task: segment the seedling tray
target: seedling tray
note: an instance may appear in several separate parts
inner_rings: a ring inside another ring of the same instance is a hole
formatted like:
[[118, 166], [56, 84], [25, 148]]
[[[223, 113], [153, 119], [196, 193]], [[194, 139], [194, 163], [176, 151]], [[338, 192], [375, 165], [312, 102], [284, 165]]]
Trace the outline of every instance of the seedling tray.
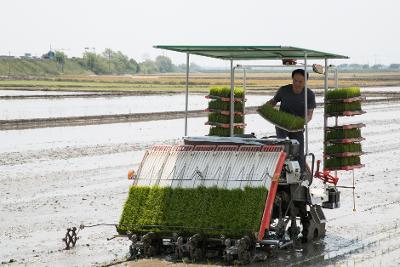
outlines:
[[366, 139], [362, 137], [358, 137], [360, 138], [351, 138], [339, 139], [335, 139], [327, 140], [326, 143], [333, 143], [331, 144], [337, 143], [341, 143], [345, 144], [349, 143], [360, 142]]
[[304, 131], [303, 130], [304, 125], [305, 121], [304, 118], [282, 111], [279, 111], [272, 106], [267, 103], [257, 108], [257, 113], [261, 116], [266, 120], [276, 126], [287, 131], [294, 132]]
[[355, 169], [364, 167], [366, 165], [362, 164], [357, 164], [359, 165], [343, 166], [337, 167], [325, 168], [325, 170], [330, 171], [335, 171], [340, 170], [347, 171]]
[[327, 116], [330, 117], [348, 116], [352, 116], [359, 115], [366, 113], [366, 112], [362, 110], [357, 110], [359, 111], [350, 111], [338, 112], [328, 113]]
[[304, 128], [294, 129], [288, 129], [280, 125], [279, 125], [276, 123], [265, 117], [262, 117], [266, 120], [275, 126], [286, 131], [291, 132], [297, 132], [304, 131]]
[[329, 99], [325, 101], [326, 104], [337, 103], [350, 103], [360, 101], [364, 101], [366, 98], [362, 96], [358, 96], [358, 97], [347, 98], [343, 99]]
[[[208, 108], [204, 110], [207, 112], [212, 112], [217, 113], [228, 116], [230, 115], [230, 111], [217, 109], [210, 109]], [[243, 112], [239, 112], [237, 111], [233, 113], [236, 115], [242, 116], [243, 114]]]
[[360, 156], [366, 153], [361, 151], [359, 152], [351, 152], [335, 153], [328, 153], [325, 155], [325, 159], [327, 157], [347, 157], [356, 156]]
[[[206, 122], [205, 125], [209, 125], [216, 126], [223, 128], [230, 128], [230, 124], [229, 123], [225, 124], [226, 123], [210, 122]], [[244, 123], [234, 123], [234, 127], [242, 128], [246, 126], [246, 124]]]
[[365, 127], [366, 125], [362, 123], [358, 123], [360, 124], [351, 124], [335, 126], [327, 127], [326, 130], [329, 131], [333, 130], [348, 129], [357, 129]]
[[[213, 95], [208, 95], [204, 97], [207, 99], [215, 99], [220, 100], [225, 102], [229, 102], [230, 100], [230, 98], [226, 97], [217, 96]], [[243, 100], [246, 101], [246, 99], [240, 98], [234, 98], [234, 102], [243, 102]]]
[[189, 236], [198, 233], [217, 237], [223, 235], [230, 237], [238, 237], [248, 234], [253, 234], [259, 230], [262, 213], [268, 193], [268, 189], [260, 187], [254, 188], [247, 187], [243, 189], [226, 189], [213, 187], [209, 188], [202, 187], [194, 188], [140, 187], [134, 186], [130, 189], [127, 201], [125, 203], [118, 228], [118, 232], [121, 234], [128, 232], [137, 233], [153, 231], [162, 234], [175, 232], [185, 236]]

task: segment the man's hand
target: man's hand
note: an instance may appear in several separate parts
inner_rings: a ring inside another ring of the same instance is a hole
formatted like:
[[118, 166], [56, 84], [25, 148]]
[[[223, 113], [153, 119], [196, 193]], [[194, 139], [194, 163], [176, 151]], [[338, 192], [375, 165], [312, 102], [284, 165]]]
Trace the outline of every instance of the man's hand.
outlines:
[[265, 103], [269, 104], [274, 107], [275, 105], [276, 107], [277, 102], [275, 101], [274, 100], [273, 98], [271, 99]]

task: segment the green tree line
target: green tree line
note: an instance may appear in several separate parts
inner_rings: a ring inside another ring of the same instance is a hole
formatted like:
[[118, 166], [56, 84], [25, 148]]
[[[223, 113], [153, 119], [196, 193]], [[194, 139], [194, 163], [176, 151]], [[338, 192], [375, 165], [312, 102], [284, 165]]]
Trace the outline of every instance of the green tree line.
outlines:
[[[185, 65], [174, 65], [169, 57], [160, 55], [155, 58], [155, 60], [147, 59], [140, 63], [124, 54], [120, 51], [114, 51], [108, 48], [99, 54], [87, 51], [84, 53], [82, 58], [72, 58], [76, 61], [84, 68], [96, 74], [134, 74], [138, 73], [149, 74], [156, 73], [179, 72], [187, 70]], [[61, 72], [63, 72], [64, 65], [68, 57], [64, 52], [56, 51], [55, 54], [55, 60], [60, 67]], [[201, 68], [193, 62], [190, 66], [192, 71], [199, 71]]]

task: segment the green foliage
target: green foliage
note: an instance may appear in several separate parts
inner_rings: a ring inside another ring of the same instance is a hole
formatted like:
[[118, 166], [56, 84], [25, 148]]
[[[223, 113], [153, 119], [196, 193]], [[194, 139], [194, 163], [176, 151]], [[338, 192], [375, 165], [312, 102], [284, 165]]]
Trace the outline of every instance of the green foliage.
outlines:
[[301, 117], [290, 114], [276, 109], [272, 106], [270, 104], [266, 103], [258, 108], [257, 111], [262, 117], [278, 125], [287, 129], [292, 130], [303, 129], [303, 127], [305, 123], [305, 119]]
[[[209, 101], [208, 106], [209, 109], [225, 110], [228, 111], [230, 110], [230, 102], [218, 100], [217, 98], [217, 100], [213, 100]], [[234, 110], [237, 111], [242, 112], [243, 110], [243, 103], [241, 102], [234, 102]]]
[[133, 59], [129, 59], [129, 57], [125, 55], [120, 51], [115, 52], [109, 48], [107, 48], [102, 54], [101, 56], [103, 59], [107, 66], [107, 73], [114, 74], [126, 74], [128, 73], [133, 74], [138, 72], [138, 66], [137, 62]]
[[[210, 136], [214, 136], [229, 137], [230, 135], [230, 130], [229, 128], [215, 127], [210, 127], [209, 134]], [[234, 135], [238, 134], [239, 135], [244, 133], [244, 129], [242, 128], [235, 127], [234, 130]]]
[[0, 75], [4, 76], [8, 75], [15, 76], [37, 76], [58, 75], [63, 73], [66, 74], [78, 75], [81, 74], [88, 74], [89, 72], [80, 64], [76, 60], [72, 59], [65, 58], [64, 64], [62, 65], [55, 60], [41, 59], [17, 59], [0, 59]]
[[[214, 96], [218, 96], [223, 97], [230, 98], [230, 87], [224, 86], [223, 87], [219, 86], [215, 86], [210, 88], [210, 95]], [[244, 92], [243, 88], [234, 88], [234, 97], [237, 98], [243, 98]]]
[[360, 164], [360, 157], [358, 156], [355, 156], [351, 157], [337, 157], [326, 159], [325, 164], [325, 168], [337, 168], [345, 166], [349, 166], [358, 165]]
[[[230, 116], [226, 115], [218, 114], [220, 113], [216, 113], [212, 112], [214, 113], [209, 113], [208, 117], [208, 121], [211, 122], [226, 123], [230, 123]], [[235, 115], [234, 118], [234, 123], [242, 123], [243, 121], [243, 116]]]
[[326, 98], [327, 100], [340, 99], [344, 99], [348, 98], [357, 97], [361, 95], [360, 88], [358, 87], [348, 87], [350, 88], [345, 88], [331, 89], [327, 91]]
[[335, 153], [354, 152], [361, 152], [362, 150], [361, 144], [357, 143], [351, 143], [349, 144], [335, 144], [326, 146], [326, 153], [331, 154]]
[[141, 63], [139, 63], [139, 70], [141, 73], [148, 74], [156, 73], [158, 72], [158, 68], [154, 61], [148, 59]]
[[361, 130], [359, 129], [337, 129], [327, 132], [326, 137], [327, 140], [346, 139], [355, 138], [360, 138], [361, 136]]
[[262, 187], [255, 188], [235, 189], [230, 190], [215, 187], [209, 188], [202, 187], [194, 188], [181, 188], [139, 187], [133, 186], [130, 190], [128, 198], [125, 204], [118, 228], [119, 233], [126, 233], [127, 231], [136, 232], [154, 231], [164, 233], [168, 233], [177, 232], [184, 235], [191, 235], [198, 233], [214, 236], [224, 235], [228, 237], [239, 237], [246, 234], [252, 234], [258, 232], [264, 208], [265, 201], [268, 193], [267, 189]]
[[157, 67], [159, 72], [161, 73], [172, 72], [175, 70], [175, 66], [172, 63], [171, 59], [165, 56], [157, 56], [155, 60], [155, 64]]
[[331, 103], [326, 105], [327, 114], [328, 113], [334, 113], [348, 111], [360, 111], [361, 109], [361, 102], [359, 101], [355, 102], [347, 103]]

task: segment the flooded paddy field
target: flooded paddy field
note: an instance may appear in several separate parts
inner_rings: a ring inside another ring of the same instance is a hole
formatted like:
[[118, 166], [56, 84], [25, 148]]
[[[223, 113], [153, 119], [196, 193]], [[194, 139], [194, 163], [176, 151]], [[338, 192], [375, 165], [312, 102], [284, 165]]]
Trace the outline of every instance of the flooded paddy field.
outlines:
[[[0, 198], [0, 264], [14, 266], [94, 266], [105, 265], [125, 260], [130, 242], [122, 237], [106, 241], [117, 232], [113, 226], [102, 226], [83, 229], [79, 234], [80, 238], [74, 249], [66, 251], [62, 240], [68, 227], [85, 225], [118, 223], [131, 182], [126, 179], [128, 169], [137, 169], [146, 148], [156, 144], [179, 144], [184, 131], [182, 118], [166, 120], [153, 120], [131, 123], [119, 123], [66, 127], [54, 127], [0, 131], [0, 180], [2, 187]], [[351, 123], [362, 122], [367, 125], [362, 131], [364, 137], [363, 148], [368, 154], [362, 156], [362, 162], [366, 167], [355, 171], [356, 187], [355, 195], [356, 211], [353, 211], [352, 190], [341, 189], [341, 209], [324, 210], [328, 221], [326, 236], [315, 243], [277, 252], [264, 263], [255, 263], [254, 266], [323, 266], [327, 265], [352, 266], [358, 265], [379, 266], [398, 266], [400, 262], [400, 167], [397, 160], [400, 156], [400, 101], [391, 101], [383, 103], [370, 102], [363, 105], [366, 114], [341, 120]], [[309, 127], [309, 149], [320, 159], [322, 155], [323, 127], [322, 108], [318, 107], [314, 113], [314, 117]], [[247, 133], [254, 132], [258, 137], [274, 135], [274, 127], [256, 114], [246, 115]], [[184, 98], [180, 95], [158, 96], [157, 108], [162, 112], [176, 106], [183, 107]], [[188, 118], [189, 136], [201, 136], [208, 134], [208, 126], [204, 125], [206, 117]], [[165, 266], [173, 264], [163, 259], [152, 259], [120, 264], [136, 266]], [[340, 172], [340, 185], [352, 186], [352, 176], [350, 172]], [[203, 95], [197, 95], [199, 102], [190, 108], [203, 109], [206, 102]], [[173, 98], [174, 105], [164, 106], [164, 98]], [[110, 110], [106, 101], [96, 107], [100, 112], [102, 104], [106, 111]], [[131, 100], [126, 100], [121, 106], [128, 105]], [[263, 102], [269, 97], [261, 96]], [[318, 181], [314, 180], [314, 185], [318, 185]], [[65, 113], [68, 105], [64, 106]]]

